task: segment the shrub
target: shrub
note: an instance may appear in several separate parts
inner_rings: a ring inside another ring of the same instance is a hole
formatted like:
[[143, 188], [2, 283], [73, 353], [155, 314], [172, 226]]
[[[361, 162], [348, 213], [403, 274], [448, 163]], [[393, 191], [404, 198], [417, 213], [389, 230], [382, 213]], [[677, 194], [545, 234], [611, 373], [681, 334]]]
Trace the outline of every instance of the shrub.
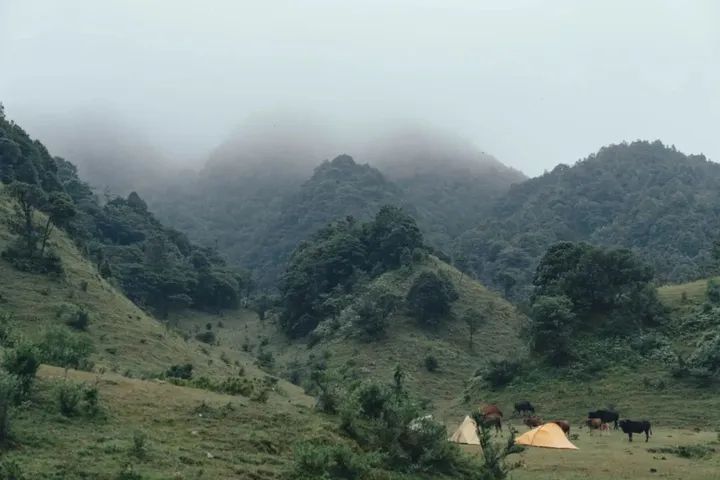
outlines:
[[139, 430], [135, 430], [133, 433], [131, 452], [132, 455], [139, 459], [144, 459], [147, 454], [147, 434]]
[[492, 360], [483, 374], [483, 379], [493, 388], [500, 388], [510, 383], [521, 371], [521, 362], [518, 360]]
[[707, 286], [706, 293], [708, 301], [713, 304], [717, 304], [720, 303], [720, 282], [714, 279], [708, 280]]
[[450, 313], [451, 303], [457, 299], [458, 295], [452, 282], [443, 275], [439, 275], [431, 271], [427, 271], [420, 274], [414, 281], [407, 295], [406, 300], [410, 312], [421, 322], [427, 325], [434, 325], [438, 323], [442, 317]]
[[189, 363], [184, 364], [177, 364], [172, 366], [166, 370], [165, 375], [166, 377], [184, 379], [189, 379], [192, 377], [193, 365]]
[[93, 417], [97, 415], [100, 411], [99, 400], [99, 389], [95, 386], [91, 386], [83, 388], [83, 399], [84, 407], [85, 411], [88, 416]]
[[216, 343], [216, 337], [213, 331], [207, 330], [206, 331], [196, 334], [195, 337], [198, 341], [208, 344], [212, 345]]
[[79, 412], [79, 406], [82, 394], [82, 388], [80, 385], [65, 381], [56, 386], [56, 398], [60, 413], [64, 416], [69, 417], [77, 415]]
[[76, 330], [81, 331], [86, 331], [90, 323], [90, 316], [88, 312], [81, 308], [75, 311], [70, 317], [65, 320], [65, 324], [70, 327]]
[[91, 365], [88, 359], [93, 350], [91, 342], [86, 338], [72, 333], [65, 328], [61, 327], [53, 327], [48, 330], [38, 347], [40, 353], [40, 357], [42, 362], [66, 368], [89, 369]]
[[275, 361], [273, 354], [270, 351], [260, 350], [257, 356], [257, 362], [256, 360], [257, 365], [263, 368], [270, 368], [274, 367]]
[[0, 463], [0, 480], [25, 480], [25, 477], [19, 464], [12, 460], [6, 459]]
[[132, 465], [128, 463], [128, 464], [123, 465], [119, 473], [115, 476], [115, 480], [142, 480], [142, 475], [136, 471]]
[[432, 373], [437, 371], [439, 367], [439, 363], [436, 357], [432, 355], [429, 355], [425, 357], [424, 361], [424, 365], [427, 371]]
[[373, 468], [379, 464], [381, 457], [377, 454], [368, 454], [354, 451], [346, 445], [323, 445], [304, 443], [297, 447], [295, 453], [295, 462], [293, 470], [290, 476], [291, 480], [313, 480], [325, 478], [329, 479], [358, 480], [367, 478]]
[[16, 400], [22, 400], [28, 398], [38, 368], [40, 364], [37, 349], [29, 343], [24, 342], [19, 344], [13, 349], [5, 350], [2, 365], [5, 370], [16, 377], [18, 381], [19, 391], [19, 398]]
[[19, 396], [20, 388], [19, 382], [15, 376], [8, 374], [4, 372], [0, 372], [0, 444], [6, 444], [11, 437], [11, 413], [12, 407], [16, 400]]

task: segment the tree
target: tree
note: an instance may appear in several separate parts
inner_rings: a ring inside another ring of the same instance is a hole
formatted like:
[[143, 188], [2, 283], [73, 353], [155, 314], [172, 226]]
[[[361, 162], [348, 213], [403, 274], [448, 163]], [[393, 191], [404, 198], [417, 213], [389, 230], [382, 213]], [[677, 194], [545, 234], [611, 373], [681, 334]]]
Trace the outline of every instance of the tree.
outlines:
[[53, 192], [49, 195], [46, 207], [47, 220], [41, 236], [41, 246], [39, 254], [42, 258], [47, 242], [51, 234], [53, 226], [61, 227], [66, 227], [68, 223], [76, 214], [76, 210], [72, 200], [68, 195], [62, 192]]
[[449, 314], [452, 302], [458, 298], [458, 294], [450, 280], [431, 271], [425, 271], [418, 276], [414, 281], [406, 297], [406, 301], [410, 310], [416, 319], [427, 325], [437, 324], [443, 316]]
[[372, 264], [378, 263], [386, 269], [395, 268], [401, 265], [403, 257], [403, 251], [411, 252], [415, 249], [423, 246], [421, 233], [414, 219], [408, 215], [400, 208], [386, 205], [382, 207], [373, 220], [367, 227], [367, 242]]
[[35, 211], [45, 202], [46, 198], [45, 194], [39, 186], [17, 181], [9, 185], [8, 192], [16, 202], [14, 209], [14, 215], [9, 218], [8, 222], [12, 232], [20, 236], [25, 245], [25, 253], [28, 257], [32, 257], [37, 249], [38, 235], [34, 222]]
[[481, 322], [480, 314], [476, 311], [471, 309], [465, 311], [462, 317], [464, 323], [468, 326], [469, 338], [469, 347], [472, 352], [473, 349], [473, 336]]
[[531, 334], [533, 350], [547, 357], [549, 361], [555, 365], [561, 365], [567, 362], [571, 357], [571, 352], [569, 348], [569, 344], [576, 319], [570, 299], [564, 296], [542, 296], [536, 298], [532, 305], [531, 318]]

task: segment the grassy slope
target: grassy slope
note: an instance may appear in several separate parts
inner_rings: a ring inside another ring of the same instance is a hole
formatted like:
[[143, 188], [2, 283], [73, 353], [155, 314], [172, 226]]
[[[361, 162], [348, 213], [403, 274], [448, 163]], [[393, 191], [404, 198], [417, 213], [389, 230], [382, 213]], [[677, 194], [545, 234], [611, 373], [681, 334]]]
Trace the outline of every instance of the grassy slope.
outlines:
[[[674, 378], [670, 375], [668, 366], [648, 361], [632, 367], [615, 366], [593, 377], [572, 379], [567, 376], [554, 376], [552, 371], [537, 372], [519, 382], [514, 382], [507, 388], [495, 391], [479, 388], [474, 389], [473, 401], [497, 401], [510, 411], [514, 402], [523, 399], [528, 399], [538, 406], [540, 415], [546, 418], [565, 418], [576, 424], [582, 421], [588, 411], [614, 405], [624, 418], [648, 418], [659, 426], [691, 427], [712, 430], [720, 428], [720, 389], [716, 386], [698, 389], [693, 383]], [[693, 312], [696, 307], [706, 301], [707, 279], [684, 284], [664, 286], [658, 289], [659, 298], [669, 310], [671, 321], [675, 326], [671, 338], [674, 350], [686, 353], [706, 331], [684, 331], [680, 316]], [[662, 382], [666, 385], [662, 388], [645, 385], [645, 379], [655, 384]], [[458, 400], [457, 405], [462, 406], [463, 402]]]
[[[52, 324], [62, 324], [56, 315], [63, 306], [72, 305], [82, 306], [90, 313], [91, 323], [87, 333], [96, 348], [93, 357], [96, 368], [139, 376], [153, 376], [163, 372], [169, 365], [191, 362], [199, 373], [213, 375], [230, 375], [238, 369], [232, 365], [237, 361], [247, 369], [249, 375], [261, 376], [265, 374], [254, 367], [245, 357], [228, 352], [226, 356], [230, 365], [219, 359], [222, 351], [210, 349], [195, 340], [185, 341], [182, 336], [137, 307], [116, 288], [99, 275], [96, 268], [82, 256], [70, 239], [57, 229], [51, 237], [50, 246], [61, 256], [65, 272], [64, 278], [52, 279], [46, 276], [19, 272], [4, 261], [0, 261], [0, 313], [10, 313], [19, 331], [34, 341]], [[0, 251], [12, 238], [4, 225], [5, 219], [11, 211], [11, 205], [0, 189]], [[86, 292], [81, 287], [82, 282], [87, 282]]]
[[[409, 272], [398, 270], [381, 276], [373, 282], [385, 291], [405, 296], [414, 278], [426, 269], [444, 270], [452, 277], [461, 298], [453, 305], [453, 314], [456, 318], [447, 320], [442, 326], [434, 330], [419, 327], [414, 320], [401, 312], [392, 318], [386, 336], [380, 340], [369, 342], [361, 338], [341, 336], [324, 341], [310, 348], [302, 341], [289, 342], [271, 320], [260, 322], [254, 313], [246, 311], [222, 317], [224, 328], [216, 330], [221, 346], [227, 349], [239, 349], [243, 343], [250, 343], [255, 353], [263, 337], [270, 343], [265, 349], [273, 352], [276, 359], [276, 370], [282, 372], [289, 361], [305, 362], [310, 355], [321, 356], [325, 351], [330, 353], [329, 365], [338, 367], [352, 361], [366, 376], [390, 382], [396, 365], [401, 365], [407, 375], [407, 386], [418, 395], [433, 402], [436, 413], [442, 417], [454, 418], [457, 413], [446, 411], [464, 390], [464, 382], [490, 359], [503, 357], [509, 352], [522, 349], [517, 335], [522, 318], [510, 304], [446, 264], [435, 259], [431, 259]], [[469, 346], [467, 325], [458, 319], [468, 307], [482, 312], [491, 307], [495, 312], [494, 318], [479, 328], [475, 336], [473, 350]], [[197, 315], [183, 315], [178, 320], [180, 327], [190, 331], [202, 327], [207, 319]], [[439, 360], [440, 368], [438, 372], [428, 373], [423, 365], [424, 358], [431, 353]]]
[[[22, 443], [7, 452], [7, 457], [20, 463], [28, 478], [74, 478], [114, 479], [124, 464], [129, 463], [146, 479], [268, 479], [279, 478], [291, 459], [294, 440], [298, 438], [335, 438], [332, 426], [308, 407], [305, 397], [283, 389], [272, 395], [266, 405], [240, 397], [216, 394], [202, 390], [175, 386], [164, 382], [133, 379], [110, 373], [100, 375], [69, 370], [68, 377], [73, 382], [97, 383], [104, 415], [94, 419], [79, 417], [66, 418], [60, 415], [52, 394], [53, 388], [65, 375], [62, 369], [44, 366], [39, 372], [34, 402], [18, 412], [12, 424], [15, 435]], [[147, 456], [139, 459], [132, 453], [133, 435], [137, 430], [147, 434]]]

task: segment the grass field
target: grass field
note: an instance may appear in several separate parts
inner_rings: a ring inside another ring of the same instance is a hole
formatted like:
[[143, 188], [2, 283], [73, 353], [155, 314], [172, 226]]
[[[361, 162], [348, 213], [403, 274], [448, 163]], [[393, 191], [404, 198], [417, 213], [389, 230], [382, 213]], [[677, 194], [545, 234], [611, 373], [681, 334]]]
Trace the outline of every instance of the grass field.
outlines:
[[[644, 436], [635, 435], [632, 443], [628, 443], [627, 436], [620, 431], [603, 432], [573, 429], [570, 434], [579, 436], [571, 441], [580, 449], [573, 451], [529, 447], [523, 453], [509, 457], [522, 465], [511, 473], [510, 479], [515, 480], [585, 480], [650, 479], [659, 478], [681, 480], [708, 480], [720, 478], [720, 443], [716, 432], [663, 428], [654, 428], [649, 443], [644, 442]], [[706, 456], [699, 458], [684, 458], [673, 452], [679, 447], [693, 447], [698, 445], [706, 448]], [[463, 446], [464, 451], [472, 455], [479, 455], [479, 447]], [[521, 433], [528, 429], [516, 419], [513, 424]]]
[[[133, 379], [110, 373], [100, 375], [69, 370], [67, 376], [70, 381], [98, 384], [102, 414], [97, 418], [65, 417], [60, 414], [53, 393], [55, 385], [67, 378], [62, 369], [43, 366], [38, 374], [37, 389], [32, 402], [19, 410], [11, 424], [18, 444], [3, 454], [3, 458], [18, 461], [28, 479], [115, 479], [119, 472], [128, 464], [145, 479], [279, 479], [291, 458], [295, 440], [302, 438], [335, 438], [333, 426], [311, 410], [311, 400], [296, 390], [280, 389], [271, 395], [267, 403], [258, 403], [242, 397], [217, 394], [203, 390], [180, 387], [162, 382]], [[143, 455], [138, 455], [133, 446], [135, 432], [143, 432], [147, 437]]]

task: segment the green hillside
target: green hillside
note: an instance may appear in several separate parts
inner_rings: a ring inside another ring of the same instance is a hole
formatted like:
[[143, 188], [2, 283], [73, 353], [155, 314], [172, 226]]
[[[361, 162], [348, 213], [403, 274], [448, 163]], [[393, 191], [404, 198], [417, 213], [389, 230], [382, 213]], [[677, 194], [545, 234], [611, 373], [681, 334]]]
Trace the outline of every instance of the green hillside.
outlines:
[[[274, 360], [271, 370], [306, 387], [310, 387], [312, 370], [317, 361], [325, 363], [329, 369], [352, 368], [363, 378], [390, 379], [396, 367], [400, 366], [406, 374], [408, 388], [416, 395], [431, 402], [436, 415], [444, 416], [449, 406], [463, 391], [465, 382], [478, 370], [486, 366], [489, 360], [503, 358], [510, 352], [525, 350], [518, 336], [523, 319], [513, 306], [454, 268], [430, 256], [426, 261], [412, 267], [388, 272], [373, 280], [367, 287], [367, 291], [380, 291], [404, 298], [414, 280], [425, 271], [441, 272], [449, 275], [458, 291], [459, 297], [453, 304], [451, 314], [436, 328], [422, 328], [407, 311], [399, 310], [389, 318], [387, 331], [380, 339], [368, 340], [349, 325], [340, 326], [335, 332], [319, 339], [302, 339], [289, 342], [277, 326], [277, 317], [271, 316], [262, 322], [253, 312], [227, 313], [222, 318], [224, 328], [218, 331], [219, 344], [242, 351], [246, 349], [256, 355], [261, 352], [271, 352]], [[467, 310], [492, 313], [486, 322], [480, 324], [474, 336], [472, 348], [469, 343], [468, 326], [460, 319]], [[178, 325], [190, 333], [202, 327], [209, 317], [184, 314], [178, 317]], [[439, 365], [437, 371], [429, 372], [424, 363], [428, 356], [436, 357]], [[352, 315], [348, 306], [346, 311], [338, 314], [339, 319]]]
[[515, 298], [523, 298], [528, 295], [535, 266], [547, 247], [559, 241], [585, 241], [593, 244], [632, 249], [654, 268], [659, 282], [681, 282], [707, 276], [710, 263], [710, 252], [720, 227], [720, 216], [716, 207], [719, 200], [720, 166], [707, 160], [703, 155], [686, 155], [660, 142], [638, 141], [608, 146], [571, 166], [560, 164], [550, 172], [514, 186], [494, 204], [487, 217], [474, 229], [463, 234], [455, 247], [461, 253], [465, 268], [486, 284], [494, 286]]

